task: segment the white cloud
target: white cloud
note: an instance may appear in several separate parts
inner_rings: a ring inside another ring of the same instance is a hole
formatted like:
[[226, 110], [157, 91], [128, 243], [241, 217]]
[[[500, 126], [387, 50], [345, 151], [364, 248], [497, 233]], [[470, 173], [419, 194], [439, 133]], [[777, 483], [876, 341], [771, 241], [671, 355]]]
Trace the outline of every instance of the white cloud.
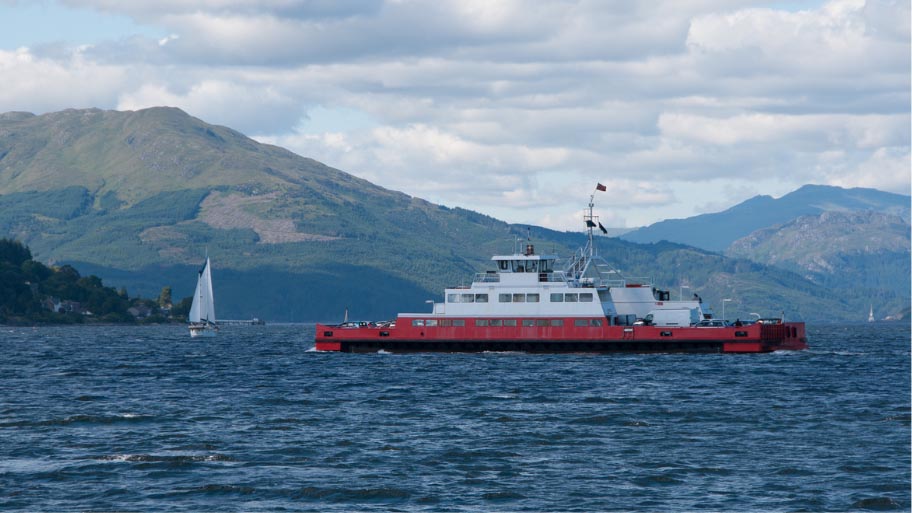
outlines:
[[[834, 0], [794, 11], [754, 0], [622, 1], [378, 1], [206, 0], [191, 3], [175, 0], [65, 0], [68, 5], [129, 16], [139, 25], [153, 25], [165, 38], [126, 37], [82, 48], [40, 47], [0, 53], [0, 74], [13, 78], [0, 87], [0, 110], [44, 111], [87, 106], [130, 109], [163, 104], [177, 106], [206, 121], [227, 125], [378, 183], [451, 206], [463, 206], [518, 222], [544, 222], [555, 228], [576, 228], [575, 215], [593, 182], [611, 183], [613, 193], [600, 200], [612, 209], [603, 219], [634, 224], [689, 215], [714, 201], [741, 201], [749, 192], [782, 194], [805, 183], [854, 184], [908, 193], [910, 140], [910, 11], [908, 2], [881, 0]], [[308, 123], [307, 113], [316, 113], [319, 121]], [[694, 198], [709, 190], [713, 197]]]
[[686, 141], [716, 145], [729, 146], [758, 143], [777, 143], [792, 146], [820, 147], [833, 144], [843, 147], [866, 148], [900, 145], [910, 141], [909, 115], [847, 115], [843, 114], [797, 115], [754, 113], [721, 118], [675, 113], [663, 113], [659, 120], [659, 126], [664, 136]]
[[190, 85], [186, 90], [176, 93], [163, 84], [145, 84], [134, 90], [125, 93], [119, 96], [116, 108], [120, 110], [137, 110], [154, 106], [176, 106], [210, 123], [225, 125], [237, 129], [253, 132], [272, 129], [277, 124], [292, 125], [304, 114], [304, 109], [291, 98], [285, 96], [280, 92], [266, 85], [247, 84], [222, 80], [204, 79]]
[[912, 173], [912, 157], [908, 148], [880, 148], [873, 152], [868, 158], [854, 166], [844, 166], [842, 160], [827, 163], [823, 157], [822, 171], [827, 174], [829, 184], [845, 187], [863, 187], [879, 189], [906, 195], [910, 194], [910, 173]]
[[27, 48], [20, 48], [14, 51], [0, 51], [0, 76], [4, 77], [3, 85], [0, 89], [0, 112], [15, 110], [23, 111], [44, 112], [69, 108], [83, 108], [107, 105], [111, 97], [124, 87], [128, 87], [133, 80], [122, 66], [111, 66], [87, 60], [78, 49], [62, 60], [43, 58], [36, 55]]
[[568, 157], [568, 151], [562, 148], [532, 147], [516, 145], [489, 145], [477, 143], [426, 125], [413, 125], [401, 128], [385, 126], [352, 135], [338, 133], [306, 134], [278, 137], [257, 137], [262, 141], [287, 147], [301, 154], [311, 155], [336, 167], [350, 171], [386, 187], [438, 200], [449, 197], [461, 201], [483, 198], [518, 207], [527, 202], [535, 184], [530, 180], [532, 172], [560, 167]]

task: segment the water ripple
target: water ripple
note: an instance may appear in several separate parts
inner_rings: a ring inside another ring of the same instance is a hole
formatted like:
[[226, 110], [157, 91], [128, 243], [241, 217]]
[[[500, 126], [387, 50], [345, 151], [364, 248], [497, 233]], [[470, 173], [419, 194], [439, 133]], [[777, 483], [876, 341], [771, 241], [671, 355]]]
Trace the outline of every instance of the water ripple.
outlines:
[[313, 352], [313, 326], [228, 327], [210, 341], [190, 340], [182, 326], [2, 328], [0, 368], [0, 511], [330, 511], [908, 511], [910, 507], [910, 391], [909, 326], [878, 324], [809, 327], [812, 350], [759, 355], [528, 355], [519, 353], [387, 355]]

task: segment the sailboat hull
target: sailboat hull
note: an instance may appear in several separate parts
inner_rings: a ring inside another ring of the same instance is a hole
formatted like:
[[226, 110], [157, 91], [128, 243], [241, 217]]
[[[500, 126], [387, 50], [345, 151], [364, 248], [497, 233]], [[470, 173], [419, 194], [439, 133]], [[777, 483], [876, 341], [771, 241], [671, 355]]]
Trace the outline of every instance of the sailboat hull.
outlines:
[[197, 326], [190, 326], [189, 329], [191, 338], [210, 338], [215, 337], [218, 331], [217, 327], [202, 325]]

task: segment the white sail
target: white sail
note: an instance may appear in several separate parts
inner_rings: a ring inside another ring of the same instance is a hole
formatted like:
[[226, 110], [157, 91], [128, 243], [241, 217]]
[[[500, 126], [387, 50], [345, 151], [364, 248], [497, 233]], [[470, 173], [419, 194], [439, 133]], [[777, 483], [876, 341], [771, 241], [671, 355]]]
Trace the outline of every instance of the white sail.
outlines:
[[208, 256], [207, 258], [201, 288], [204, 289], [205, 297], [206, 297], [205, 308], [201, 308], [201, 316], [204, 312], [206, 316], [202, 319], [212, 323], [216, 323], [216, 318], [214, 304], [214, 297], [212, 285], [211, 268]]
[[192, 305], [189, 314], [189, 322], [194, 323], [199, 323], [201, 319], [200, 312], [200, 306], [202, 302], [200, 293], [201, 291], [201, 278], [199, 278], [196, 287], [193, 297]]
[[210, 264], [208, 257], [203, 268], [199, 273], [197, 285], [194, 293], [192, 305], [189, 314], [189, 321], [193, 323], [205, 322], [216, 323]]

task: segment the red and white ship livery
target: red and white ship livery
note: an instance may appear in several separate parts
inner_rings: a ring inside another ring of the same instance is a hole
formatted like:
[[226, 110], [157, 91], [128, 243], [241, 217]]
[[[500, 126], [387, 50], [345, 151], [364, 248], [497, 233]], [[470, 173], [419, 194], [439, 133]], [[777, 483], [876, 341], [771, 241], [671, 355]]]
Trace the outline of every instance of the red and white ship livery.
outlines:
[[470, 286], [446, 288], [443, 302], [433, 303], [433, 311], [428, 313], [400, 313], [393, 322], [345, 322], [337, 325], [317, 324], [315, 342], [318, 351], [367, 352], [455, 352], [518, 351], [535, 353], [582, 352], [708, 352], [749, 353], [807, 349], [807, 341], [804, 322], [788, 322], [775, 318], [729, 323], [705, 311], [699, 298], [671, 301], [669, 292], [656, 289], [649, 279], [625, 278], [596, 253], [592, 231], [598, 225], [591, 200], [585, 219], [588, 229], [588, 244], [559, 269], [557, 255], [537, 254], [530, 243], [520, 252], [492, 257], [495, 270], [476, 274]]

